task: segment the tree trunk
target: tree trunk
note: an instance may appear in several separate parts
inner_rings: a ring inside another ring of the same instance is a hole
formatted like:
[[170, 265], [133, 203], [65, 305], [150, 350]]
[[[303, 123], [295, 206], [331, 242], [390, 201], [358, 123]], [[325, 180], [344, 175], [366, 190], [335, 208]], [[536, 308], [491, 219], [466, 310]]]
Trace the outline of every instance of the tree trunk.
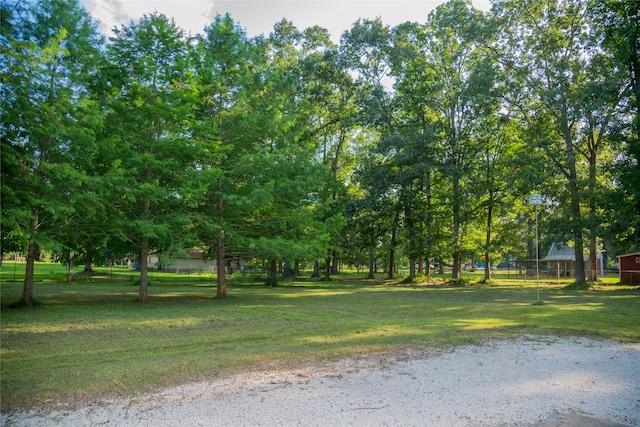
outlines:
[[459, 279], [461, 272], [461, 258], [459, 238], [460, 228], [460, 223], [454, 219], [453, 232], [453, 252], [452, 279]]
[[72, 250], [69, 253], [69, 261], [67, 275], [67, 281], [71, 282], [73, 278], [74, 272], [74, 258], [75, 254]]
[[335, 250], [333, 250], [332, 253], [332, 263], [331, 270], [332, 274], [336, 275], [339, 274], [339, 269], [338, 252]]
[[[333, 182], [338, 182], [338, 170], [339, 162], [341, 153], [347, 139], [348, 132], [347, 129], [341, 126], [340, 132], [337, 145], [335, 151], [332, 161], [331, 167], [331, 171]], [[334, 249], [332, 253], [333, 257], [332, 264], [332, 274], [339, 275], [339, 267], [338, 252]], [[335, 190], [332, 195], [332, 200], [335, 202], [337, 199], [337, 194]]]
[[581, 209], [580, 205], [581, 200], [577, 176], [576, 161], [571, 135], [568, 126], [565, 125], [564, 134], [567, 159], [570, 197], [571, 223], [575, 246], [575, 284], [580, 286], [586, 284], [585, 275], [584, 250]]
[[[425, 248], [424, 239], [424, 235], [421, 231], [419, 234], [417, 246], [418, 246], [418, 263], [417, 261], [418, 266], [417, 273], [419, 276], [424, 275], [424, 246]], [[422, 189], [422, 187], [420, 191], [424, 191]]]
[[490, 190], [489, 197], [489, 202], [487, 216], [487, 226], [485, 242], [484, 266], [484, 280], [488, 282], [491, 280], [491, 276], [490, 261], [491, 263], [490, 253], [492, 230], [492, 223], [493, 201], [493, 194]]
[[596, 181], [598, 140], [592, 131], [588, 137], [589, 157], [588, 155], [589, 165], [589, 266], [587, 282], [597, 282], [598, 278], [597, 273], [597, 245], [596, 241], [597, 237], [597, 218], [596, 187], [597, 183]]
[[224, 230], [220, 229], [217, 241], [217, 250], [216, 254], [217, 270], [217, 287], [216, 298], [224, 298], [227, 296], [226, 275], [226, 267], [225, 244]]
[[577, 183], [573, 182], [570, 184], [571, 198], [571, 208], [573, 232], [575, 248], [575, 285], [586, 285], [585, 272], [584, 254], [583, 235], [581, 225], [580, 197], [578, 193]]
[[[140, 268], [139, 300], [144, 303], [148, 302], [148, 268], [149, 246], [149, 237], [142, 235], [141, 248], [139, 264]], [[149, 221], [151, 210], [151, 201], [147, 197], [143, 202], [143, 217], [144, 221]], [[147, 170], [146, 174], [147, 182], [151, 181], [151, 171]]]
[[399, 221], [400, 211], [396, 207], [395, 212], [394, 221], [392, 225], [392, 232], [390, 245], [389, 268], [388, 275], [388, 279], [393, 279], [395, 271], [395, 259], [397, 232], [397, 225]]
[[452, 238], [453, 250], [452, 280], [460, 279], [461, 269], [461, 239], [460, 235], [461, 217], [460, 211], [461, 209], [459, 201], [460, 196], [459, 181], [455, 177], [453, 185], [453, 234]]
[[395, 224], [392, 229], [392, 233], [391, 238], [389, 255], [388, 276], [390, 280], [394, 278], [395, 260], [396, 235], [396, 229]]
[[426, 192], [427, 222], [426, 227], [427, 239], [427, 243], [425, 249], [425, 276], [430, 277], [431, 275], [431, 256], [433, 252], [433, 244], [434, 240], [432, 236], [432, 224], [433, 224], [431, 187], [431, 173], [428, 171], [426, 176], [427, 182]]
[[277, 260], [274, 259], [270, 261], [270, 270], [268, 286], [277, 286], [278, 284], [278, 265]]
[[591, 238], [589, 242], [589, 267], [588, 282], [598, 282], [597, 267], [597, 246], [595, 238]]
[[331, 251], [329, 248], [327, 251], [327, 255], [325, 259], [325, 278], [326, 280], [330, 280], [331, 274]]
[[22, 303], [29, 308], [33, 307], [33, 294], [34, 272], [35, 256], [37, 248], [37, 244], [33, 241], [29, 243], [26, 262], [25, 278], [24, 283], [22, 298]]
[[407, 196], [404, 202], [405, 210], [404, 208], [409, 238], [409, 276], [408, 280], [411, 281], [415, 278], [415, 266], [416, 262], [415, 255], [415, 232], [411, 206], [411, 202]]
[[94, 271], [92, 268], [92, 260], [88, 252], [86, 257], [85, 260], [83, 272], [86, 273], [93, 273]]
[[367, 279], [375, 279], [374, 271], [375, 267], [374, 258], [374, 247], [372, 243], [369, 248], [369, 275], [368, 273]]
[[143, 238], [142, 236], [140, 259], [139, 261], [140, 271], [139, 300], [144, 303], [148, 302], [148, 267], [149, 245], [149, 238], [145, 236]]
[[[409, 278], [407, 278], [411, 281], [415, 278], [416, 268], [415, 269], [416, 260], [414, 256], [410, 254], [409, 261]], [[415, 249], [415, 245], [413, 237], [410, 237], [409, 242], [409, 248], [411, 254]]]
[[582, 230], [574, 233], [576, 239], [575, 246], [575, 259], [576, 257], [575, 266], [575, 285], [585, 285], [586, 283], [585, 273], [584, 250], [584, 246], [582, 240]]
[[320, 277], [319, 270], [319, 261], [315, 259], [313, 267], [313, 272], [311, 276], [311, 278], [318, 278]]
[[94, 271], [92, 268], [92, 264], [94, 256], [94, 251], [92, 243], [88, 243], [86, 249], [86, 253], [84, 267], [83, 273], [93, 273]]
[[[30, 308], [33, 307], [33, 297], [34, 269], [36, 252], [38, 248], [36, 242], [32, 240], [29, 243], [26, 262], [25, 277], [21, 303]], [[31, 225], [31, 231], [34, 235], [36, 233], [39, 225], [39, 207], [33, 207], [33, 217]]]
[[427, 278], [431, 276], [431, 271], [430, 258], [426, 255], [425, 254], [424, 261], [424, 266], [425, 264], [424, 270], [424, 274]]

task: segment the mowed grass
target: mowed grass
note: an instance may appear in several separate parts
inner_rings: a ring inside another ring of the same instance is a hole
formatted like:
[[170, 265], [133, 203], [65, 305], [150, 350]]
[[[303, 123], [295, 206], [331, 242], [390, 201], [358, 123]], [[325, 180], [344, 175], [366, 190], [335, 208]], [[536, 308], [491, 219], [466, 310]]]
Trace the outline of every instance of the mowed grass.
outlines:
[[536, 283], [513, 283], [457, 287], [406, 285], [366, 281], [336, 282], [289, 281], [274, 289], [252, 282], [230, 282], [228, 299], [215, 299], [215, 283], [208, 281], [180, 284], [164, 281], [150, 284], [150, 303], [137, 303], [137, 287], [125, 281], [95, 281], [36, 283], [34, 295], [39, 304], [34, 310], [14, 309], [8, 307], [20, 297], [23, 284], [3, 282], [1, 322], [1, 383], [2, 409], [6, 410], [110, 396], [132, 396], [137, 393], [192, 380], [206, 379], [242, 371], [287, 368], [367, 353], [408, 347], [447, 346], [472, 343], [489, 338], [508, 338], [525, 334], [582, 335], [626, 341], [640, 341], [640, 294], [637, 288], [608, 286], [589, 291], [564, 290], [556, 284], [542, 284], [541, 295], [544, 304], [536, 306]]

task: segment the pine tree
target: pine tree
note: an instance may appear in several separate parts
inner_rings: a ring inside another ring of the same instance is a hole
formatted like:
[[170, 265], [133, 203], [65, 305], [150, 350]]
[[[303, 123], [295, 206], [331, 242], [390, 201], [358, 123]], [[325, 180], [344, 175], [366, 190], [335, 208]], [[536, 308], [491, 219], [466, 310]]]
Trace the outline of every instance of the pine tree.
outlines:
[[5, 74], [3, 78], [2, 128], [3, 152], [3, 227], [8, 224], [10, 236], [26, 243], [27, 261], [22, 303], [30, 308], [33, 304], [33, 268], [40, 248], [60, 248], [65, 241], [56, 230], [77, 212], [78, 206], [86, 202], [88, 177], [83, 168], [95, 143], [95, 132], [101, 124], [98, 105], [88, 89], [90, 80], [96, 75], [101, 40], [96, 31], [96, 25], [75, 0], [56, 1], [48, 0], [34, 3], [27, 9], [16, 12], [12, 19], [3, 15], [10, 23], [9, 32], [3, 41], [3, 55], [6, 59]]

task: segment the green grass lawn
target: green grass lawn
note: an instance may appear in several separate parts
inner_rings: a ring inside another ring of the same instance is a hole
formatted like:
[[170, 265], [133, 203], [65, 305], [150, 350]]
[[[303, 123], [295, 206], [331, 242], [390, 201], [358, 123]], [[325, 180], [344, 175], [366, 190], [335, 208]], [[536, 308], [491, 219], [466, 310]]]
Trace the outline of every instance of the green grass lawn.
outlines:
[[3, 410], [108, 395], [128, 395], [190, 380], [208, 378], [246, 370], [293, 366], [335, 359], [346, 356], [412, 346], [445, 346], [473, 343], [486, 338], [509, 338], [526, 333], [563, 335], [570, 334], [640, 342], [640, 293], [637, 289], [603, 285], [592, 291], [563, 290], [557, 283], [541, 283], [542, 305], [536, 305], [536, 284], [517, 281], [459, 287], [404, 285], [360, 280], [326, 282], [288, 281], [273, 289], [257, 283], [232, 279], [229, 284], [229, 297], [224, 300], [215, 299], [215, 282], [205, 277], [186, 282], [172, 281], [158, 276], [149, 289], [150, 303], [137, 303], [138, 288], [129, 280], [114, 280], [98, 276], [89, 280], [67, 283], [54, 281], [35, 283], [34, 297], [40, 305], [31, 310], [9, 308], [21, 295], [22, 283], [3, 280], [1, 290], [1, 393]]

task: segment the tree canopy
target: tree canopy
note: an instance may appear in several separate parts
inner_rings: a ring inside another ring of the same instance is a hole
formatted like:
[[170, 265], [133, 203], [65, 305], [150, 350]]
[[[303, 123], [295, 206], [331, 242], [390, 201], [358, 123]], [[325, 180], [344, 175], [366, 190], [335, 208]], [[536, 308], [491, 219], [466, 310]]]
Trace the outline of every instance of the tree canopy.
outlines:
[[597, 247], [613, 254], [640, 249], [640, 83], [638, 3], [603, 0], [495, 0], [490, 12], [477, 11], [469, 0], [451, 0], [437, 7], [423, 22], [407, 22], [392, 28], [377, 20], [357, 20], [335, 45], [323, 27], [299, 29], [286, 19], [275, 24], [270, 35], [250, 38], [231, 16], [216, 16], [202, 34], [189, 36], [170, 18], [154, 12], [117, 29], [107, 41], [97, 33], [96, 24], [76, 0], [50, 0], [2, 7], [2, 124], [2, 251], [28, 254], [22, 303], [33, 305], [33, 264], [42, 249], [52, 252], [71, 265], [79, 256], [89, 268], [99, 252], [138, 260], [140, 267], [140, 300], [147, 301], [147, 260], [152, 252], [166, 265], [191, 248], [202, 248], [217, 264], [218, 296], [226, 296], [226, 267], [229, 256], [268, 264], [268, 284], [276, 286], [282, 264], [323, 264], [326, 278], [339, 271], [340, 264], [368, 265], [372, 277], [379, 265], [391, 278], [398, 265], [409, 265], [410, 279], [448, 264], [456, 281], [465, 263], [484, 262], [487, 281], [494, 263], [533, 257], [529, 193], [543, 193], [543, 246], [562, 241], [574, 247], [577, 285], [593, 279]]

